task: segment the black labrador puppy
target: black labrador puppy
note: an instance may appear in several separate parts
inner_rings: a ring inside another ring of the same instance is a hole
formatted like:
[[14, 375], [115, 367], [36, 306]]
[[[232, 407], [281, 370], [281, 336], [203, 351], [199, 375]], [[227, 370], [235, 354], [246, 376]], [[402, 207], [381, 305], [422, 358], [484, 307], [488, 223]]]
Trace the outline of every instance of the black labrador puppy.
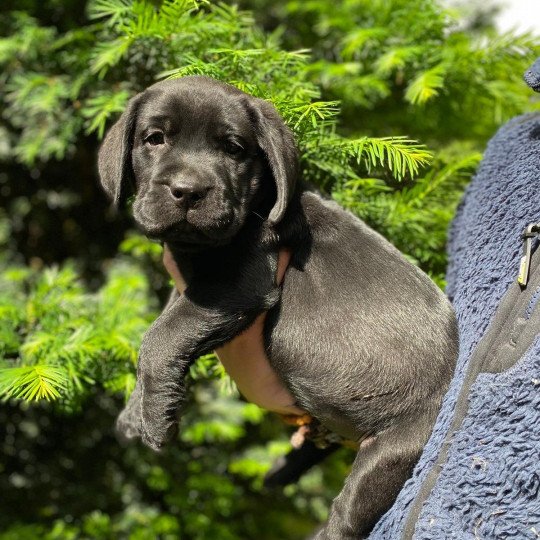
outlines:
[[[133, 217], [147, 236], [167, 242], [188, 286], [184, 294], [175, 294], [144, 337], [139, 356], [137, 385], [117, 424], [126, 437], [140, 436], [147, 445], [158, 450], [172, 437], [186, 394], [184, 380], [189, 365], [201, 355], [221, 346], [248, 327], [261, 312], [268, 310], [264, 339], [270, 363], [301, 408], [309, 412], [321, 425], [345, 438], [370, 443], [361, 445], [346, 484], [332, 505], [329, 520], [317, 539], [339, 539], [364, 537], [392, 503], [410, 474], [430, 433], [454, 369], [457, 350], [457, 332], [453, 310], [442, 292], [394, 247], [355, 216], [300, 182], [298, 157], [293, 136], [271, 104], [248, 95], [234, 87], [206, 77], [192, 76], [155, 84], [132, 99], [124, 113], [108, 133], [99, 152], [99, 172], [106, 191], [118, 205], [134, 191]], [[282, 288], [276, 284], [277, 255], [284, 246], [294, 253]]]

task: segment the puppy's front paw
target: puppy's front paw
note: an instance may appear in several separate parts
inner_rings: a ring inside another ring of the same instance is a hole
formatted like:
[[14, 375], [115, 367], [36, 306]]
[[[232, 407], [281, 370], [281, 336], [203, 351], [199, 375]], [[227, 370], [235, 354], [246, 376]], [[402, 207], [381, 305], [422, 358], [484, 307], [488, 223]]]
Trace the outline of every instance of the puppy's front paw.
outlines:
[[129, 402], [121, 413], [117, 419], [115, 426], [115, 431], [119, 440], [124, 443], [141, 436], [141, 427], [142, 425], [141, 420], [140, 407], [133, 407]]
[[125, 443], [133, 439], [141, 436], [141, 422], [142, 418], [141, 414], [142, 406], [142, 390], [140, 382], [138, 381], [125, 407], [120, 414], [116, 422], [115, 427], [116, 434], [119, 440]]
[[178, 409], [177, 403], [171, 402], [171, 395], [166, 392], [151, 392], [147, 390], [145, 385], [145, 391], [143, 395], [141, 411], [141, 436], [143, 443], [156, 451], [160, 450], [177, 434], [178, 428], [178, 421], [177, 417]]
[[140, 389], [140, 397], [141, 437], [144, 444], [156, 451], [158, 451], [177, 434], [178, 413], [185, 398], [185, 389], [183, 379], [185, 375], [182, 362], [174, 351], [167, 351], [165, 345], [171, 343], [172, 339], [164, 340], [162, 327], [156, 322], [146, 334], [140, 349], [138, 365], [138, 385]]
[[159, 428], [156, 425], [148, 427], [148, 423], [143, 421], [141, 432], [141, 438], [143, 443], [155, 451], [160, 451], [170, 440], [174, 438], [178, 431], [178, 427], [176, 423], [168, 426]]

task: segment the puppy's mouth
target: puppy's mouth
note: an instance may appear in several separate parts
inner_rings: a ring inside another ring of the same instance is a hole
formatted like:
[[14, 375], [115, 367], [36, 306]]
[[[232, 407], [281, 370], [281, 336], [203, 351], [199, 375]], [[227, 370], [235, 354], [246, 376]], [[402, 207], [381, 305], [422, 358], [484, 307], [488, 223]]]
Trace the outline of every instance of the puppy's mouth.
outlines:
[[184, 248], [191, 251], [198, 249], [226, 244], [235, 233], [237, 228], [234, 225], [234, 212], [216, 219], [209, 221], [197, 219], [191, 219], [189, 210], [184, 219], [177, 220], [171, 223], [160, 223], [136, 220], [146, 236], [152, 239], [161, 241], [179, 248]]
[[168, 199], [163, 199], [158, 191], [152, 190], [135, 198], [133, 209], [133, 215], [138, 226], [149, 238], [175, 245], [180, 249], [183, 245], [187, 249], [192, 250], [198, 247], [203, 248], [225, 244], [237, 233], [241, 226], [245, 217], [241, 207], [237, 207], [224, 197], [207, 198], [189, 208], [172, 204]]

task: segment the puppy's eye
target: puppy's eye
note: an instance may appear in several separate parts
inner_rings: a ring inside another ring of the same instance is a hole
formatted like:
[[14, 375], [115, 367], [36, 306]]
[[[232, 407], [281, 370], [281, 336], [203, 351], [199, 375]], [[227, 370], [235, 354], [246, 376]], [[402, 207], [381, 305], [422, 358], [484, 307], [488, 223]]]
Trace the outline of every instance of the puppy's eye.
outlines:
[[244, 152], [244, 148], [242, 146], [235, 142], [230, 140], [226, 140], [223, 144], [223, 148], [225, 152], [233, 156], [238, 156]]
[[144, 143], [153, 146], [161, 145], [165, 143], [164, 135], [162, 132], [158, 131], [150, 133], [148, 136], [147, 135], [144, 139]]

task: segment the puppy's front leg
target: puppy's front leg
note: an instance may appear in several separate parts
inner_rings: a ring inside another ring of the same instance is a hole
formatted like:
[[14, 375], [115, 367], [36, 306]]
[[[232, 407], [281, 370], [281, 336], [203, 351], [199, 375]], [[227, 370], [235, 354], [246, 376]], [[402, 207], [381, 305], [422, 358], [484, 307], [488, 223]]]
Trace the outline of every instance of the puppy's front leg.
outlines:
[[[141, 431], [142, 391], [140, 378], [138, 379], [135, 387], [129, 398], [128, 402], [120, 414], [116, 422], [116, 430], [117, 434], [121, 440], [128, 440], [141, 436]], [[163, 311], [167, 311], [176, 301], [180, 297], [176, 288], [173, 288]]]
[[277, 252], [250, 248], [230, 246], [210, 259], [203, 255], [191, 259], [191, 274], [198, 278], [191, 279], [184, 294], [173, 293], [165, 309], [145, 334], [139, 354], [137, 385], [126, 407], [119, 417], [117, 424], [118, 431], [129, 438], [140, 435], [143, 441], [153, 449], [160, 449], [174, 433], [177, 421], [177, 415], [186, 398], [184, 378], [191, 363], [199, 357], [225, 344], [248, 327], [260, 313], [275, 306], [279, 300], [281, 291], [276, 282]]
[[207, 309], [193, 303], [184, 295], [180, 295], [158, 318], [144, 336], [139, 355], [138, 368], [138, 383], [140, 387], [140, 428], [142, 441], [155, 450], [160, 449], [174, 434], [176, 429], [177, 415], [186, 398], [186, 391], [184, 379], [190, 364], [200, 356], [225, 343], [249, 325], [263, 308], [230, 312]]

